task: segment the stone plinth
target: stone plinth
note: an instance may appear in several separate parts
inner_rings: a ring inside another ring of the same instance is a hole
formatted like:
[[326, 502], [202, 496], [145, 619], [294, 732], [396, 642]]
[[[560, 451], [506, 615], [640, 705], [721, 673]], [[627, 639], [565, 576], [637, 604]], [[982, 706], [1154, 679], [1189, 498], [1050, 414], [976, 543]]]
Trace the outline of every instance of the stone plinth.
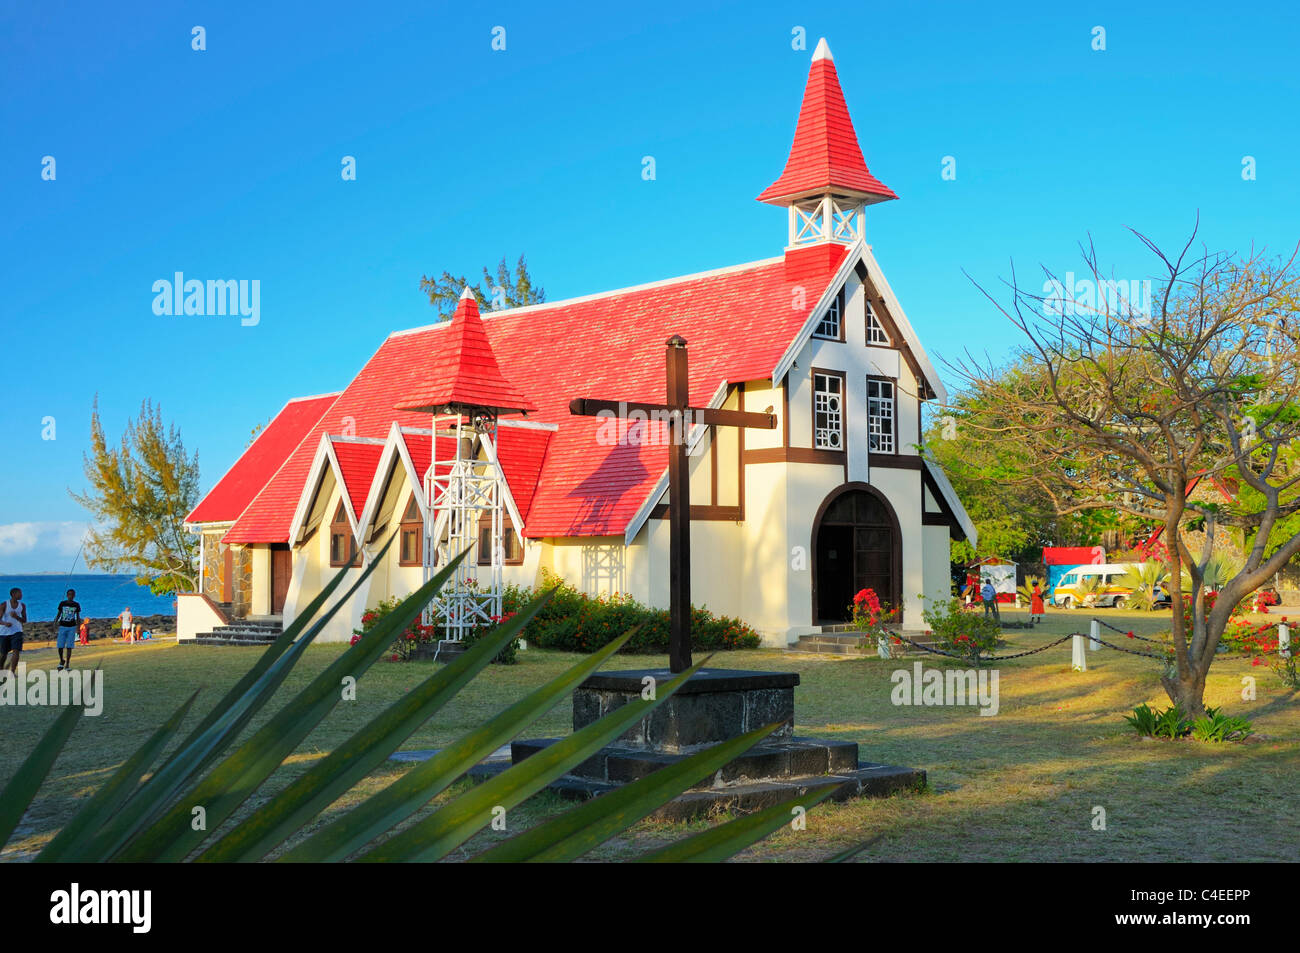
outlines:
[[[726, 740], [774, 722], [784, 723], [769, 737], [773, 741], [788, 739], [794, 734], [794, 688], [800, 681], [797, 673], [702, 669], [661, 705], [614, 742], [615, 746], [670, 753], [687, 752]], [[674, 677], [668, 669], [640, 669], [600, 673], [589, 678], [573, 693], [573, 725], [575, 732], [633, 700], [639, 699], [650, 686], [662, 686]]]
[[[925, 785], [925, 771], [858, 760], [858, 744], [845, 741], [797, 737], [793, 734], [796, 673], [702, 669], [637, 725], [549, 786], [563, 796], [582, 799], [597, 796], [642, 778], [701, 749], [775, 722], [782, 723], [776, 731], [650, 816], [675, 821], [726, 811], [752, 812], [829, 784], [835, 786], [834, 801], [857, 797], [882, 797]], [[661, 686], [673, 677], [666, 668], [604, 672], [588, 678], [574, 694], [574, 731], [579, 730], [637, 697], [650, 685]], [[472, 779], [484, 780], [556, 743], [554, 738], [512, 742], [509, 760], [492, 758], [467, 772]]]

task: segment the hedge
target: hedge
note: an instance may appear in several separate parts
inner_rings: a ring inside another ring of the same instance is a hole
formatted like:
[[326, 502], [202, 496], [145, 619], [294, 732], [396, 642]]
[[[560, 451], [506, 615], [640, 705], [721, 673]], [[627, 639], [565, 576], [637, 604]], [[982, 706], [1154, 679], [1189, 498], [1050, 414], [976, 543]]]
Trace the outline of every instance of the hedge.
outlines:
[[[532, 646], [591, 653], [637, 625], [641, 627], [622, 652], [663, 655], [669, 648], [669, 616], [666, 610], [648, 608], [626, 592], [592, 597], [544, 569], [541, 590], [556, 588], [554, 596], [524, 629], [522, 635]], [[748, 624], [730, 617], [716, 616], [705, 607], [691, 606], [691, 647], [704, 651], [750, 649], [759, 647], [760, 637]], [[503, 614], [515, 613], [537, 594], [527, 587], [508, 586], [503, 589]]]

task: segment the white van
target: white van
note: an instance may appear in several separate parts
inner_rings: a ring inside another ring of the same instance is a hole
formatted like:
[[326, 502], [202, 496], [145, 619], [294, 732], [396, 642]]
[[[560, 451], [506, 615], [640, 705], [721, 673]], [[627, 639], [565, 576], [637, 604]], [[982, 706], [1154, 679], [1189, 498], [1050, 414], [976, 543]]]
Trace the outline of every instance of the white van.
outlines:
[[1134, 590], [1123, 582], [1134, 563], [1086, 565], [1075, 567], [1062, 576], [1052, 591], [1051, 598], [1052, 605], [1068, 609], [1083, 606], [1073, 587], [1095, 577], [1101, 577], [1101, 584], [1096, 593], [1095, 602], [1090, 602], [1089, 606], [1123, 608], [1127, 607]]

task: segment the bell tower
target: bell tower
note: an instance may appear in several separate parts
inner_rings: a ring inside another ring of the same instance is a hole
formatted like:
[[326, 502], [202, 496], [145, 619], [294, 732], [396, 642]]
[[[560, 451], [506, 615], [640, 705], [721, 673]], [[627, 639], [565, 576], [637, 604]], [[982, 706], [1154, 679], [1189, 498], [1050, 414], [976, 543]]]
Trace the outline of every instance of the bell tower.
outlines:
[[869, 173], [851, 120], [827, 41], [821, 38], [814, 53], [790, 154], [782, 175], [757, 198], [761, 202], [788, 207], [788, 247], [792, 248], [827, 242], [851, 244], [864, 237], [865, 208], [869, 205], [898, 198], [894, 192]]

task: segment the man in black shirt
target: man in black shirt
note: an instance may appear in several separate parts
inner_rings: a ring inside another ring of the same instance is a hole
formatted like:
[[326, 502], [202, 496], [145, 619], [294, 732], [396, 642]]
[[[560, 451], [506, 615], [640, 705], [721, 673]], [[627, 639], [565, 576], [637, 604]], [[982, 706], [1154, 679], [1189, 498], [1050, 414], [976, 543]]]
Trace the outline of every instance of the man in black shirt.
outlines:
[[70, 669], [71, 656], [77, 635], [77, 628], [81, 621], [81, 607], [75, 600], [75, 590], [68, 589], [65, 600], [59, 603], [56, 613], [56, 623], [57, 629], [56, 646], [60, 660], [58, 670]]

